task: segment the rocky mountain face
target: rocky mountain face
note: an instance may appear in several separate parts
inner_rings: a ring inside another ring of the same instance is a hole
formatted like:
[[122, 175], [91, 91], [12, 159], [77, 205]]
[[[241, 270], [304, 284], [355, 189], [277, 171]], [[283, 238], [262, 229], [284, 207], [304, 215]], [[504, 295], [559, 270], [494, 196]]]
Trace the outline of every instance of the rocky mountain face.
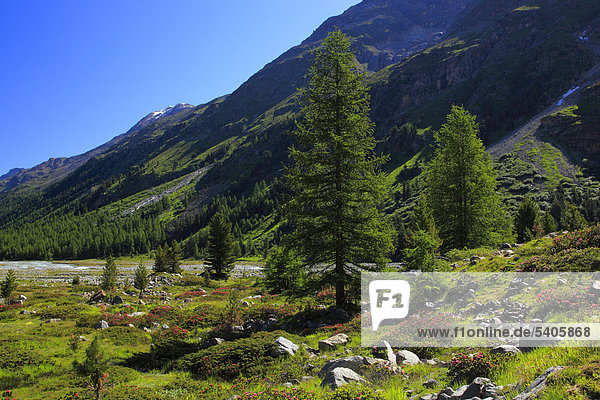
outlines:
[[[365, 0], [340, 15], [327, 20], [311, 36], [264, 67], [232, 93], [195, 107], [183, 103], [148, 115], [126, 133], [81, 156], [51, 160], [32, 169], [20, 171], [0, 182], [0, 220], [18, 221], [23, 208], [13, 195], [27, 196], [30, 188], [43, 195], [31, 202], [43, 213], [116, 213], [106, 218], [123, 218], [122, 210], [135, 210], [134, 215], [157, 220], [166, 225], [167, 239], [188, 240], [193, 234], [198, 246], [203, 246], [195, 233], [205, 227], [207, 209], [217, 196], [229, 199], [239, 215], [270, 214], [272, 205], [245, 203], [262, 181], [279, 191], [277, 179], [286, 161], [295, 119], [299, 118], [295, 94], [311, 62], [310, 52], [337, 26], [350, 37], [359, 62], [367, 70], [372, 104], [372, 113], [381, 152], [392, 156], [385, 168], [395, 176], [395, 197], [400, 198], [400, 189], [420, 174], [420, 165], [427, 160], [434, 131], [440, 127], [452, 104], [461, 104], [478, 117], [484, 141], [506, 143], [500, 156], [522, 157], [522, 163], [531, 163], [526, 153], [515, 151], [521, 141], [508, 142], [506, 138], [557, 101], [570, 89], [581, 84], [581, 100], [572, 108], [540, 117], [540, 141], [545, 137], [558, 145], [566, 158], [581, 164], [585, 171], [593, 174], [598, 152], [597, 109], [598, 89], [590, 83], [595, 71], [600, 69], [599, 42], [593, 32], [600, 32], [600, 3], [596, 0], [532, 0], [526, 5], [516, 0]], [[527, 170], [527, 178], [542, 186], [549, 183], [542, 170]], [[239, 235], [247, 235], [258, 226], [240, 221]], [[522, 197], [529, 184], [522, 184], [508, 194]], [[158, 193], [169, 193], [159, 202], [147, 201]], [[510, 186], [515, 175], [504, 177]], [[537, 164], [548, 164], [541, 154]], [[551, 182], [556, 183], [561, 176], [553, 176]], [[136, 208], [139, 203], [153, 206]], [[404, 207], [400, 202], [392, 207]]]

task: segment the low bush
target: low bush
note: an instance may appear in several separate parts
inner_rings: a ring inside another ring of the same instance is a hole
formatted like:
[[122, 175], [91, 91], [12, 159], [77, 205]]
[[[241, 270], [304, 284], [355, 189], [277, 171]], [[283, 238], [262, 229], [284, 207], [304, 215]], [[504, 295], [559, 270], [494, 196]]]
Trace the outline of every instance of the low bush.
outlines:
[[77, 319], [81, 317], [82, 313], [92, 311], [93, 309], [92, 307], [82, 304], [70, 304], [66, 305], [62, 305], [54, 307], [50, 307], [40, 310], [37, 315], [43, 320], [50, 319], [73, 320]]
[[315, 393], [301, 388], [277, 389], [271, 388], [267, 388], [263, 391], [256, 392], [252, 391], [247, 391], [238, 397], [239, 400], [308, 400], [317, 399]]
[[150, 339], [146, 333], [138, 329], [125, 326], [112, 326], [107, 329], [102, 330], [101, 336], [105, 340], [109, 341], [116, 346], [127, 346], [144, 345], [150, 343]]
[[512, 360], [517, 356], [512, 353], [490, 355], [481, 352], [479, 353], [467, 355], [460, 352], [451, 359], [448, 375], [454, 382], [459, 381], [463, 381], [470, 382], [477, 377], [482, 377], [489, 378], [494, 374], [499, 372]]
[[337, 389], [332, 393], [326, 396], [324, 400], [383, 400], [384, 398], [381, 394], [370, 388], [357, 384], [352, 384], [350, 385], [343, 386]]
[[176, 363], [176, 368], [189, 371], [195, 376], [203, 379], [214, 376], [229, 380], [237, 378], [240, 374], [244, 374], [256, 365], [266, 365], [271, 363], [275, 360], [270, 357], [269, 353], [272, 348], [274, 340], [285, 332], [259, 332], [247, 338], [240, 339], [234, 342], [228, 342], [185, 356]]

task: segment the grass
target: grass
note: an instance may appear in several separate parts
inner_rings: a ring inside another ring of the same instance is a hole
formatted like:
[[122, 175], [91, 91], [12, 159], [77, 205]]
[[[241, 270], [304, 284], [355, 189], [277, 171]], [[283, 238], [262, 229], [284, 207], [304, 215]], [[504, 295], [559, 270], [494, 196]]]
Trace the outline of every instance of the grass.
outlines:
[[[86, 395], [85, 382], [73, 373], [72, 361], [83, 360], [88, 342], [81, 342], [75, 351], [68, 346], [71, 335], [82, 336], [89, 340], [99, 334], [105, 357], [112, 363], [109, 373], [111, 380], [103, 398], [115, 400], [118, 392], [130, 394], [130, 389], [122, 385], [139, 387], [139, 393], [151, 393], [153, 398], [204, 399], [225, 399], [248, 392], [260, 392], [272, 388], [285, 389], [283, 383], [309, 375], [315, 376], [328, 359], [344, 357], [348, 348], [353, 355], [372, 356], [371, 348], [360, 348], [360, 330], [356, 326], [344, 331], [350, 336], [350, 342], [342, 348], [325, 354], [327, 358], [310, 358], [302, 343], [317, 349], [319, 341], [330, 336], [345, 325], [301, 333], [292, 328], [291, 319], [279, 318], [289, 325], [288, 332], [281, 333], [301, 347], [297, 356], [272, 360], [268, 363], [254, 362], [249, 370], [243, 370], [241, 379], [227, 380], [214, 376], [199, 380], [187, 371], [174, 368], [181, 356], [174, 353], [159, 353], [156, 346], [161, 346], [155, 335], [139, 329], [149, 323], [141, 319], [134, 322], [135, 327], [113, 326], [103, 331], [79, 325], [77, 321], [85, 315], [115, 314], [121, 311], [151, 313], [159, 306], [171, 306], [170, 311], [159, 319], [159, 324], [166, 323], [172, 327], [183, 322], [203, 306], [215, 306], [207, 309], [207, 323], [187, 328], [189, 332], [180, 344], [173, 348], [173, 352], [186, 352], [185, 348], [199, 343], [209, 335], [211, 327], [224, 321], [228, 295], [211, 294], [218, 288], [240, 287], [242, 299], [264, 291], [256, 277], [233, 278], [207, 286], [190, 272], [185, 272], [183, 279], [174, 281], [176, 285], [164, 288], [171, 299], [167, 304], [158, 295], [145, 298], [146, 305], [137, 304], [137, 297], [118, 292], [130, 306], [85, 306], [81, 293], [95, 291], [96, 287], [82, 285], [78, 287], [57, 283], [47, 287], [20, 276], [18, 292], [27, 295], [26, 309], [38, 311], [32, 315], [19, 315], [18, 310], [4, 311], [0, 317], [0, 392], [11, 388], [15, 399], [57, 399], [71, 391]], [[592, 348], [539, 348], [521, 355], [503, 367], [493, 370], [490, 378], [507, 389], [501, 394], [509, 399], [522, 392], [533, 379], [549, 367], [560, 365], [568, 367], [551, 380], [541, 399], [575, 398], [580, 399], [597, 399], [600, 350]], [[374, 381], [375, 388], [381, 388], [385, 400], [404, 400], [412, 396], [438, 392], [446, 386], [456, 387], [464, 382], [451, 382], [446, 363], [422, 364], [404, 368], [404, 375]], [[446, 253], [446, 264], [458, 262], [461, 269], [472, 271], [495, 271], [514, 268], [515, 260], [497, 255], [492, 248], [468, 249]], [[277, 297], [252, 299], [250, 309], [240, 308], [242, 314], [264, 305], [283, 312], [290, 306], [302, 308], [315, 299], [307, 298], [292, 301]], [[548, 238], [539, 238], [513, 250], [519, 261], [546, 254], [553, 241]], [[320, 378], [301, 383], [299, 388], [315, 392], [315, 399], [325, 399], [331, 390], [320, 387]], [[164, 358], [156, 364], [132, 364], [131, 360], [145, 354]], [[447, 363], [459, 349], [441, 349], [436, 352], [437, 359]], [[210, 294], [206, 297], [192, 296], [190, 301], [184, 303], [184, 293], [197, 290], [202, 287]], [[421, 384], [431, 378], [439, 382], [438, 386], [427, 389]], [[487, 291], [486, 301], [497, 298], [499, 294]], [[473, 266], [468, 261], [473, 256], [484, 257]], [[46, 318], [52, 316], [61, 318], [60, 322], [46, 323]], [[124, 258], [120, 262], [135, 265], [139, 260]], [[98, 260], [85, 260], [90, 265], [103, 264]], [[224, 346], [233, 346], [237, 341], [228, 341]]]

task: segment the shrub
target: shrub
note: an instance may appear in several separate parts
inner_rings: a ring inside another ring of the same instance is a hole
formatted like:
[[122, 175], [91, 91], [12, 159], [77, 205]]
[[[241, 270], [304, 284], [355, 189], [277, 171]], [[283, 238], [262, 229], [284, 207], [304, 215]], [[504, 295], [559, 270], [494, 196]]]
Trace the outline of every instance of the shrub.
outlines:
[[325, 400], [383, 400], [384, 398], [381, 394], [376, 392], [372, 389], [358, 384], [353, 384], [349, 385], [343, 386], [337, 389], [332, 393], [325, 397]]
[[577, 249], [581, 249], [593, 247], [600, 247], [600, 224], [595, 225], [595, 226], [578, 231], [570, 232], [564, 235], [555, 238], [550, 249], [552, 253], [557, 253], [561, 251], [574, 248]]
[[70, 305], [65, 305], [46, 308], [39, 311], [37, 315], [43, 320], [48, 319], [74, 320], [81, 317], [82, 312], [93, 310], [93, 308], [83, 304], [68, 304]]
[[283, 247], [276, 246], [272, 248], [267, 257], [264, 270], [265, 276], [263, 280], [264, 284], [269, 291], [273, 293], [282, 293], [288, 295], [292, 295], [298, 293], [305, 280], [305, 273], [302, 267], [302, 261], [294, 251]]
[[246, 319], [259, 319], [266, 320], [271, 317], [279, 319], [293, 315], [300, 311], [301, 307], [288, 304], [272, 304], [262, 303], [260, 304], [254, 305], [244, 310], [243, 314]]
[[264, 388], [266, 390], [258, 392], [248, 391], [239, 396], [239, 400], [309, 400], [317, 398], [314, 392], [299, 388], [279, 389], [269, 388]]
[[236, 378], [241, 374], [243, 374], [256, 365], [272, 363], [273, 359], [269, 355], [274, 340], [284, 332], [259, 332], [248, 338], [240, 339], [234, 342], [229, 342], [190, 354], [184, 357], [177, 362], [177, 368], [187, 370], [197, 377], [205, 379], [212, 376], [216, 376], [230, 380]]
[[102, 330], [102, 338], [109, 341], [116, 346], [133, 346], [143, 344], [149, 344], [150, 341], [146, 333], [138, 329], [125, 326], [111, 326], [107, 329]]
[[482, 352], [468, 355], [460, 352], [451, 359], [448, 375], [453, 381], [465, 381], [470, 382], [477, 377], [484, 377], [489, 378], [493, 374], [504, 368], [506, 364], [517, 356], [512, 353], [490, 355]]

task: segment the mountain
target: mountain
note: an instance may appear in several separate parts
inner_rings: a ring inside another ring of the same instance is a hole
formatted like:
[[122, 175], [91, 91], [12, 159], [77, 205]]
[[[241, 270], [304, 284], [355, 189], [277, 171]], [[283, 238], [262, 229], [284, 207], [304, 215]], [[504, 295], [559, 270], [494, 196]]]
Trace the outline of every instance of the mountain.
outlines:
[[0, 184], [0, 258], [76, 258], [150, 251], [158, 245], [173, 240], [182, 240], [187, 256], [199, 257], [206, 244], [206, 224], [216, 209], [222, 209], [233, 223], [238, 255], [262, 253], [285, 231], [276, 214], [285, 190], [280, 179], [298, 114], [296, 88], [305, 85], [304, 75], [311, 62], [311, 51], [336, 26], [348, 35], [371, 88], [372, 115], [381, 152], [392, 155], [385, 169], [394, 185], [394, 197], [387, 210], [398, 221], [406, 221], [421, 187], [419, 176], [431, 152], [434, 131], [440, 127], [452, 104], [461, 104], [478, 116], [484, 142], [490, 146], [508, 208], [513, 210], [527, 193], [533, 194], [545, 210], [551, 206], [551, 192], [560, 186], [568, 200], [577, 204], [590, 222], [595, 222], [599, 187], [596, 181], [599, 132], [596, 123], [600, 61], [600, 3], [595, 0], [507, 0], [500, 2], [493, 0], [365, 0], [340, 15], [326, 20], [311, 36], [264, 67], [232, 93], [198, 106], [179, 105], [148, 115], [126, 133], [78, 158], [50, 160], [32, 170], [20, 171]]
[[180, 103], [158, 111], [152, 112], [143, 118], [125, 133], [117, 136], [108, 142], [85, 153], [71, 157], [52, 158], [34, 167], [25, 169], [21, 168], [17, 168], [13, 169], [6, 174], [0, 177], [0, 192], [13, 189], [29, 183], [31, 187], [43, 188], [54, 182], [63, 178], [80, 167], [89, 160], [103, 153], [132, 134], [162, 119], [176, 114], [194, 107], [190, 104]]

